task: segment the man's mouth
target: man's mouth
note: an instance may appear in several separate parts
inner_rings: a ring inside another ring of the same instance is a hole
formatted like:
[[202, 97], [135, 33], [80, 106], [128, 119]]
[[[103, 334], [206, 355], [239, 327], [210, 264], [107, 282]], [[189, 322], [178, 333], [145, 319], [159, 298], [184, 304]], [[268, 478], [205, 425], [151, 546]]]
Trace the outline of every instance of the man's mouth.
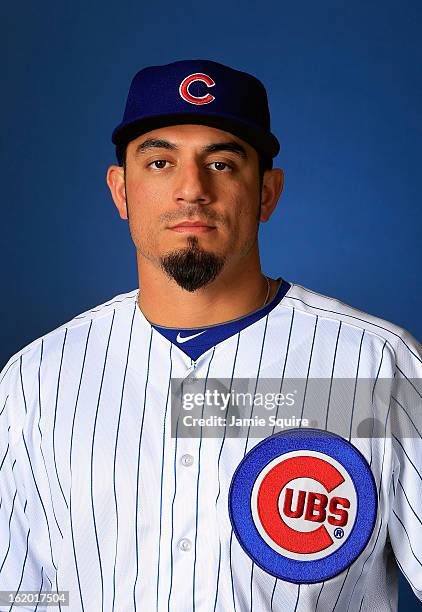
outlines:
[[183, 221], [169, 228], [170, 229], [179, 233], [206, 233], [211, 231], [215, 229], [215, 226], [209, 225], [203, 221]]

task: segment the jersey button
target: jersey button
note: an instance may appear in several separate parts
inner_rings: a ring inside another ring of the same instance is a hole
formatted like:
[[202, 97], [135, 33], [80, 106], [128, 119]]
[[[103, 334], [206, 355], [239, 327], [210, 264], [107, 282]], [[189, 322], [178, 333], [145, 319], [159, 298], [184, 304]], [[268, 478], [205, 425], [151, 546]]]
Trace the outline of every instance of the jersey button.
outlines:
[[183, 466], [188, 467], [192, 466], [194, 462], [194, 459], [192, 455], [188, 454], [184, 454], [181, 458], [181, 462]]
[[180, 550], [186, 552], [191, 550], [192, 545], [191, 541], [187, 538], [183, 538], [178, 542], [178, 546]]

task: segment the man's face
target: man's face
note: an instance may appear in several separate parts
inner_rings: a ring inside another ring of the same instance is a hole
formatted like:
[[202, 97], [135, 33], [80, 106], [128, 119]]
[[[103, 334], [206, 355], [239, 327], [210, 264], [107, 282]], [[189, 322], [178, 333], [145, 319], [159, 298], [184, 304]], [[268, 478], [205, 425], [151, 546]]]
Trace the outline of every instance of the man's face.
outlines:
[[240, 266], [257, 246], [259, 219], [265, 220], [266, 211], [260, 213], [260, 200], [258, 155], [254, 148], [228, 132], [201, 125], [179, 125], [154, 130], [140, 136], [128, 144], [126, 155], [125, 184], [126, 190], [126, 210], [119, 209], [122, 217], [128, 216], [131, 235], [139, 256], [145, 258], [162, 269], [185, 289], [193, 291], [213, 280], [223, 268]]

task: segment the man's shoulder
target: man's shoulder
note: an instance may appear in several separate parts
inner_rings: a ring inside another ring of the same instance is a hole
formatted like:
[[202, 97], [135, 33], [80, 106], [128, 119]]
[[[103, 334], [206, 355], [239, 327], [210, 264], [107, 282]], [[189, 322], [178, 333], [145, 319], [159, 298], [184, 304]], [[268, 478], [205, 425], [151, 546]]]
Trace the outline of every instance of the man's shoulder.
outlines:
[[35, 363], [39, 363], [41, 359], [46, 360], [50, 356], [54, 357], [63, 350], [64, 338], [71, 332], [73, 344], [84, 343], [86, 340], [87, 331], [93, 323], [102, 320], [106, 323], [107, 317], [111, 317], [115, 311], [129, 307], [133, 307], [135, 303], [138, 289], [117, 295], [107, 301], [85, 311], [77, 315], [65, 323], [34, 340], [10, 357], [0, 374], [0, 386], [6, 378], [11, 376], [12, 372], [17, 372], [21, 369], [23, 360], [25, 361], [25, 366], [29, 367]]
[[283, 301], [284, 306], [291, 307], [297, 311], [309, 314], [320, 319], [328, 319], [337, 321], [343, 326], [358, 328], [363, 332], [379, 338], [382, 343], [387, 343], [400, 361], [406, 354], [415, 356], [418, 360], [422, 354], [422, 347], [419, 341], [412, 336], [406, 329], [390, 321], [366, 312], [350, 305], [336, 298], [322, 294], [297, 284], [292, 284]]

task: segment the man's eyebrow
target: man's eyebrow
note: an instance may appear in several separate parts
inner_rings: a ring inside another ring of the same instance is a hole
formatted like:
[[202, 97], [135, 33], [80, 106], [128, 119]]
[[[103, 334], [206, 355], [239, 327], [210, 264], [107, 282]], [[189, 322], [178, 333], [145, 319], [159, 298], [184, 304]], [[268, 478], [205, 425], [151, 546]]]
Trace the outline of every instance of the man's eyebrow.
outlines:
[[233, 152], [241, 156], [242, 158], [247, 159], [247, 154], [245, 148], [241, 144], [234, 141], [223, 141], [225, 142], [214, 143], [206, 146], [203, 150], [207, 153], [213, 153], [222, 151], [226, 151]]
[[177, 149], [176, 145], [166, 140], [160, 139], [148, 139], [136, 146], [135, 156], [153, 148], [162, 148], [166, 149], [173, 150]]
[[[241, 144], [234, 141], [225, 141], [223, 142], [218, 142], [207, 145], [203, 148], [203, 152], [208, 153], [212, 153], [224, 151], [234, 152], [243, 158], [247, 160], [247, 154], [245, 149]], [[158, 148], [169, 150], [177, 150], [178, 147], [172, 142], [162, 139], [155, 139], [151, 138], [144, 141], [137, 146], [135, 152], [135, 156], [143, 153], [151, 149]]]

